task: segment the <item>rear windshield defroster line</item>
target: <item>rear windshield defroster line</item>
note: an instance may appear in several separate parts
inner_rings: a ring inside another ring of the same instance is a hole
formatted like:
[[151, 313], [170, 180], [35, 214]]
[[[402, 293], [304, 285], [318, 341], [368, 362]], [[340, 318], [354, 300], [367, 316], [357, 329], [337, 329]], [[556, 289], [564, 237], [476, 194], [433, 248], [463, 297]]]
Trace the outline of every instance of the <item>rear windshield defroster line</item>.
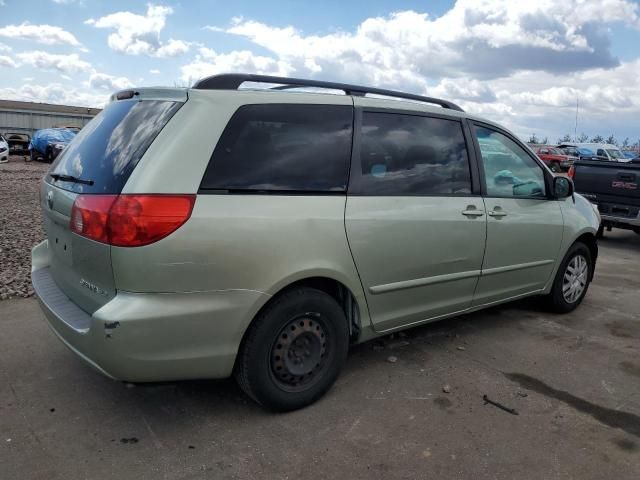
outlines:
[[[161, 130], [182, 105], [182, 102], [150, 100], [113, 101], [90, 122], [83, 128], [52, 165], [49, 178], [58, 187], [78, 193], [101, 194], [119, 194], [138, 162]], [[88, 181], [81, 183], [63, 180], [77, 177]], [[53, 179], [58, 175], [58, 180]]]

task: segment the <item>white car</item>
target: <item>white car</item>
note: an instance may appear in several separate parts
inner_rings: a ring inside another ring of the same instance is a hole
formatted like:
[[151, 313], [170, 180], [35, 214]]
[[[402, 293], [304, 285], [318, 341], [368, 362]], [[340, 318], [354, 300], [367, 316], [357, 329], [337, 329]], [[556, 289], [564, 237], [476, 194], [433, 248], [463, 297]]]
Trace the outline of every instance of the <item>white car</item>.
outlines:
[[8, 143], [5, 138], [1, 135], [0, 136], [0, 163], [7, 163], [9, 160], [9, 147]]

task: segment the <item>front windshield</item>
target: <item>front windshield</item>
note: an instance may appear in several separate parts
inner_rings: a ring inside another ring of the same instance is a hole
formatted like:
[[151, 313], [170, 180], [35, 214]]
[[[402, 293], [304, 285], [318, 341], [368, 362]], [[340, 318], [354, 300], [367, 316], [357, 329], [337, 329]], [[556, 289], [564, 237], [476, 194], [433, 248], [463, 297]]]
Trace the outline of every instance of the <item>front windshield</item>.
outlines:
[[621, 159], [625, 158], [621, 151], [616, 149], [607, 149], [606, 151], [609, 155], [612, 158], [617, 159]]

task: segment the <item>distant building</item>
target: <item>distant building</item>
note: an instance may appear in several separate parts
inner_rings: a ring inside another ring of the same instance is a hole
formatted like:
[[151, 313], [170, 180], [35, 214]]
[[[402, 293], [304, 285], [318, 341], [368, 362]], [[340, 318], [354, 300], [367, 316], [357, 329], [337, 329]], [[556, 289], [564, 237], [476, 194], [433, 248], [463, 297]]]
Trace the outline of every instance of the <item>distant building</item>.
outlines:
[[33, 134], [36, 130], [45, 128], [74, 126], [83, 128], [101, 109], [71, 106], [9, 100], [0, 100], [0, 133], [5, 134], [9, 132]]

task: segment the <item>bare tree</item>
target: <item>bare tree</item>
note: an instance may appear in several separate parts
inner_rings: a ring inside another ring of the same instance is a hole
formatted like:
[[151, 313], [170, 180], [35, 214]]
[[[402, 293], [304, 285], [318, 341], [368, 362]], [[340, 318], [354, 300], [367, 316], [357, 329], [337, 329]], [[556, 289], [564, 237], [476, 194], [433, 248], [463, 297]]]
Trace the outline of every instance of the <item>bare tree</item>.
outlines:
[[588, 138], [588, 137], [585, 133], [581, 133], [577, 138], [577, 142], [579, 143], [583, 143], [587, 142]]
[[530, 137], [528, 141], [528, 143], [536, 144], [540, 143], [538, 138], [537, 137], [535, 133], [533, 133]]
[[617, 145], [617, 141], [613, 134], [606, 139], [605, 143], [610, 144]]
[[625, 148], [629, 147], [630, 143], [630, 141], [628, 137], [627, 137], [623, 140], [622, 145], [622, 147]]
[[572, 142], [572, 138], [570, 134], [565, 134], [563, 137], [558, 139], [558, 143]]
[[604, 143], [604, 137], [603, 137], [600, 135], [595, 135], [597, 136], [592, 137], [590, 141], [592, 143]]

